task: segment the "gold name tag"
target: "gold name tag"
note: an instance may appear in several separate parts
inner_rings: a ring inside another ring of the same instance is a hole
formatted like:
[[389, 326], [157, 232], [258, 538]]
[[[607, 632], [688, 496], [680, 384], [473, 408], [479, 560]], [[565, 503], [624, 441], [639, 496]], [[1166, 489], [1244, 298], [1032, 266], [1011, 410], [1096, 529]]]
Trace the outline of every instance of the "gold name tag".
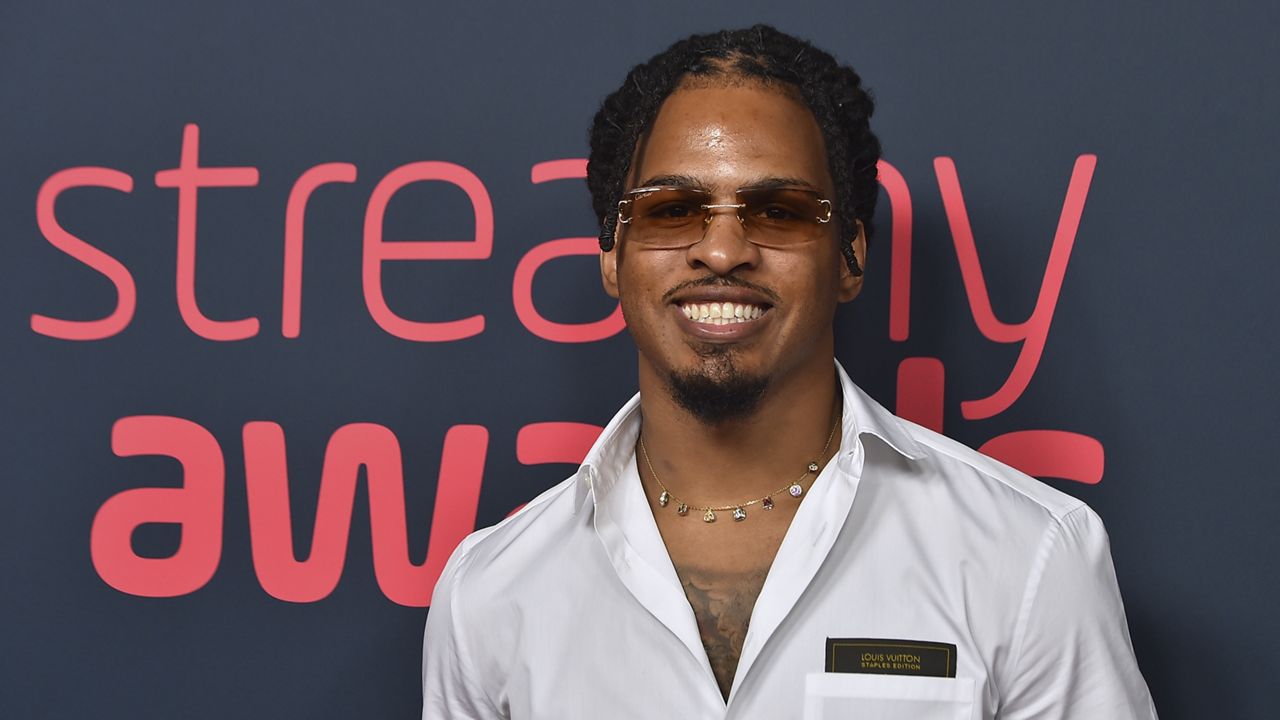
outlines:
[[956, 674], [956, 645], [947, 643], [892, 639], [860, 638], [827, 638], [825, 672], [904, 675], [954, 678]]

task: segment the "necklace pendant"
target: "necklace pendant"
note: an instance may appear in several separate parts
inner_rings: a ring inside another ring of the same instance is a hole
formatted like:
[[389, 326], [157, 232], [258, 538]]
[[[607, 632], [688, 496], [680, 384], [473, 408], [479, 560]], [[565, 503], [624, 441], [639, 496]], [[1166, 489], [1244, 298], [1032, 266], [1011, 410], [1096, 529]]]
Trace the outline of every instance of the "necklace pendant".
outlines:
[[818, 472], [819, 466], [816, 461], [812, 461], [808, 464], [807, 468], [810, 473]]
[[736, 507], [733, 512], [733, 519], [736, 521], [741, 521], [745, 519], [747, 514], [745, 510], [741, 507]]
[[798, 482], [791, 485], [788, 490], [790, 495], [795, 498], [799, 498], [803, 493], [803, 488]]
[[703, 517], [704, 522], [710, 523], [715, 521], [716, 516], [713, 510], [707, 509], [704, 514]]
[[764, 510], [773, 510], [774, 504], [771, 497], [765, 497], [762, 501], [762, 506]]
[[671, 497], [668, 491], [664, 490], [660, 495], [658, 501], [661, 507], [665, 507], [669, 504]]
[[689, 510], [688, 505], [682, 502], [677, 505], [676, 511], [678, 515], [683, 516], [687, 515]]

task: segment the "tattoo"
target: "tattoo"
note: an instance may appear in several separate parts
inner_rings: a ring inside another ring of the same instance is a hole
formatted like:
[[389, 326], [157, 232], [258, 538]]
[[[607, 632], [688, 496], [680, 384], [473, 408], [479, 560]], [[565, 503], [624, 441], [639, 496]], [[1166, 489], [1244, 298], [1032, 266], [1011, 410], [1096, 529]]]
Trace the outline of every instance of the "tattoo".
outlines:
[[734, 573], [698, 568], [683, 568], [680, 573], [687, 597], [696, 617], [701, 637], [712, 669], [723, 696], [728, 699], [753, 608], [767, 573], [767, 568], [746, 573]]

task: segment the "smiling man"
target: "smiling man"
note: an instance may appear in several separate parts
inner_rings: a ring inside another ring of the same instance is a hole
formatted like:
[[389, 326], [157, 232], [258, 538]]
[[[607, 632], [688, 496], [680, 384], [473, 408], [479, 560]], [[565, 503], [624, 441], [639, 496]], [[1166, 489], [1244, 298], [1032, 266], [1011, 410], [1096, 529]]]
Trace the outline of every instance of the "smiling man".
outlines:
[[879, 144], [867, 124], [874, 106], [856, 74], [813, 46], [765, 26], [685, 39], [639, 67], [605, 101], [592, 126], [588, 182], [601, 226], [601, 271], [605, 290], [619, 299], [639, 354], [639, 393], [611, 421], [576, 474], [498, 525], [471, 535], [456, 550], [437, 586], [427, 624], [424, 652], [424, 718], [1089, 718], [1155, 718], [1155, 712], [1132, 651], [1103, 526], [1086, 505], [954, 442], [893, 416], [854, 385], [834, 360], [833, 322], [837, 305], [854, 299], [861, 289], [877, 189]]

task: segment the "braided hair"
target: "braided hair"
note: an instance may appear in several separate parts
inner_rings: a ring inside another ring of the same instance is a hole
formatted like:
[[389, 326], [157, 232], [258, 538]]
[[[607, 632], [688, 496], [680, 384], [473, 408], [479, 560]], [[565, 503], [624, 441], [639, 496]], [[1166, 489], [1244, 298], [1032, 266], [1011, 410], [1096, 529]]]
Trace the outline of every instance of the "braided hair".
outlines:
[[747, 79], [769, 84], [780, 83], [797, 90], [821, 129], [836, 194], [834, 205], [841, 252], [854, 275], [862, 274], [851, 246], [855, 221], [861, 221], [868, 239], [872, 233], [872, 218], [878, 194], [877, 165], [882, 148], [868, 125], [875, 103], [852, 67], [840, 65], [832, 55], [770, 26], [761, 24], [745, 29], [690, 36], [631, 70], [622, 85], [605, 99], [594, 118], [590, 131], [587, 182], [596, 216], [600, 219], [600, 247], [604, 252], [614, 249], [617, 220], [617, 201], [623, 192], [633, 153], [640, 136], [651, 127], [663, 102], [686, 78], [738, 80]]

